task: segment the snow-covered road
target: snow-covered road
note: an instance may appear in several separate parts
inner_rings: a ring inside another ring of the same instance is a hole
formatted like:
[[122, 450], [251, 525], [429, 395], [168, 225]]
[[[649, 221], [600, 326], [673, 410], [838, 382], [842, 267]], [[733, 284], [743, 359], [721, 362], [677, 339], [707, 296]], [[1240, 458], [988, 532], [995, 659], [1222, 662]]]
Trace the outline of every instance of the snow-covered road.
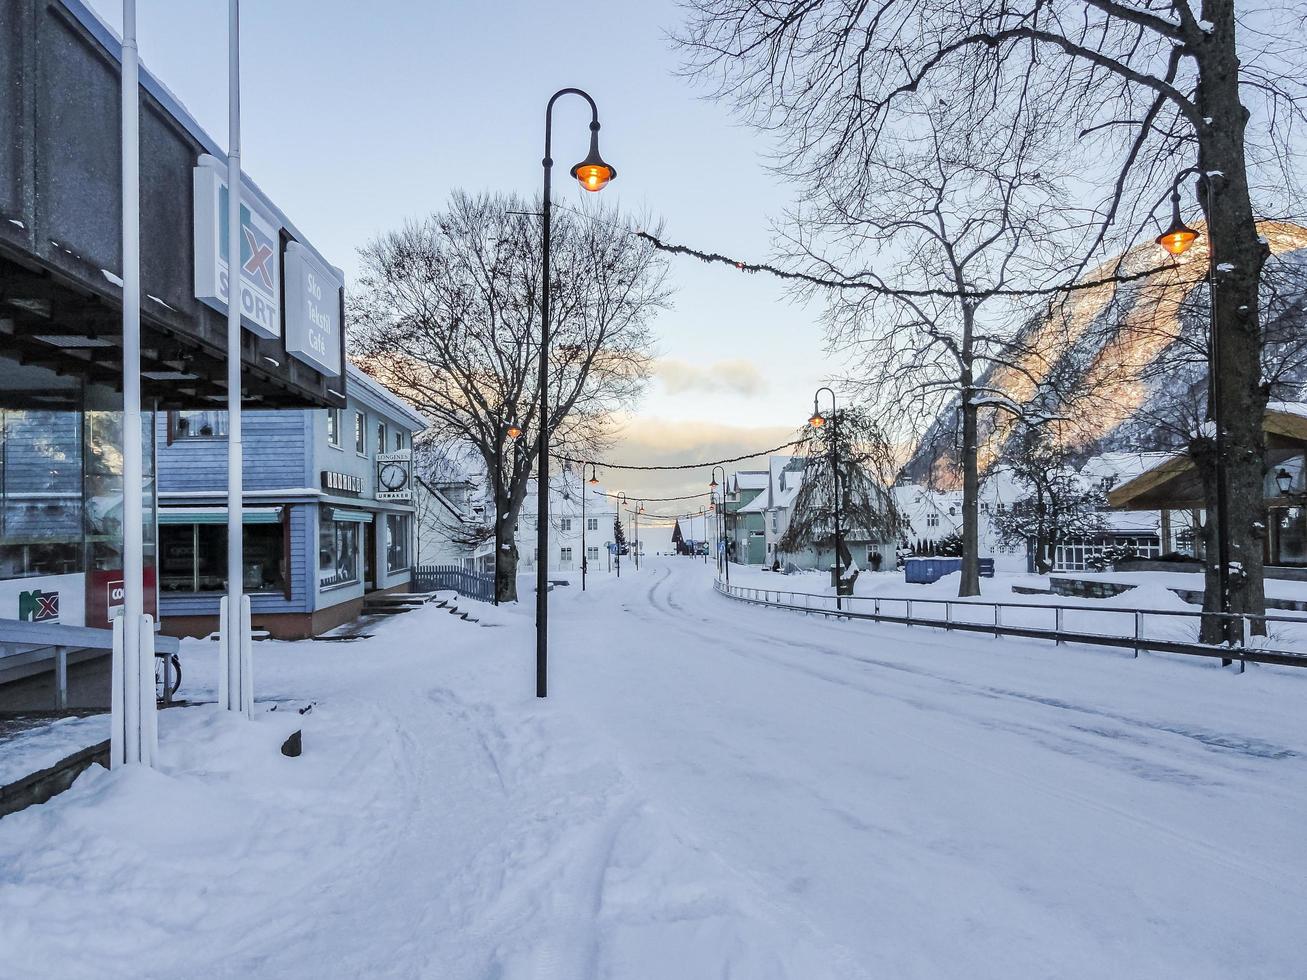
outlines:
[[[1307, 674], [1259, 667], [1240, 677], [1213, 664], [807, 617], [738, 604], [710, 592], [710, 569], [694, 560], [669, 558], [553, 593], [551, 699], [534, 700], [531, 607], [498, 611], [496, 628], [472, 627], [433, 609], [399, 618], [359, 644], [259, 644], [256, 679], [261, 698], [288, 699], [250, 726], [203, 708], [163, 714], [164, 771], [91, 772], [55, 802], [0, 820], [0, 977], [129, 977], [738, 978], [969, 977], [1295, 977], [1304, 974], [1300, 914], [1307, 905], [1307, 726], [1302, 717]], [[188, 644], [189, 676], [203, 686], [215, 668], [212, 644]], [[286, 730], [305, 724], [305, 756], [287, 761], [275, 751]], [[309, 699], [318, 705], [302, 718], [290, 708]]]

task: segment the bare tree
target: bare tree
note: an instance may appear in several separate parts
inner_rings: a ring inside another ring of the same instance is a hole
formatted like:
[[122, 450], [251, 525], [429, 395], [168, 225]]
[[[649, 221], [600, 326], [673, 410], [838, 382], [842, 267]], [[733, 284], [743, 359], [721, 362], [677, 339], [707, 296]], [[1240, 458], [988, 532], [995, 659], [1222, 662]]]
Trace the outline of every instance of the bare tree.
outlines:
[[1102, 489], [1087, 482], [1073, 467], [1074, 458], [1066, 443], [1059, 440], [1051, 427], [1037, 426], [1025, 429], [1019, 439], [1019, 447], [1004, 464], [1024, 493], [1008, 507], [993, 516], [995, 528], [1004, 543], [1032, 546], [1036, 572], [1046, 574], [1052, 570], [1057, 547], [1073, 539], [1092, 537], [1106, 528], [1103, 512], [1105, 501]]
[[[512, 534], [531, 476], [541, 425], [537, 385], [541, 251], [538, 204], [511, 195], [470, 195], [457, 191], [446, 210], [382, 236], [362, 250], [364, 270], [350, 306], [355, 352], [365, 369], [376, 373], [431, 420], [433, 438], [473, 446], [489, 475], [498, 518], [492, 530], [498, 561], [497, 594], [501, 601], [515, 601], [517, 553]], [[614, 212], [600, 208], [589, 214], [557, 210], [552, 233], [551, 331], [549, 428], [552, 451], [576, 458], [595, 453], [611, 438], [610, 412], [638, 397], [649, 375], [652, 341], [651, 320], [669, 303], [665, 259], [631, 235]], [[514, 441], [509, 429], [522, 431]]]
[[1029, 103], [1056, 107], [1064, 122], [1064, 152], [1084, 162], [1086, 198], [1095, 198], [1096, 229], [1082, 255], [1086, 265], [1114, 238], [1129, 243], [1155, 222], [1179, 176], [1192, 168], [1215, 252], [1215, 379], [1228, 412], [1224, 427], [1232, 561], [1243, 571], [1231, 582], [1232, 611], [1263, 611], [1261, 487], [1264, 451], [1260, 420], [1266, 400], [1260, 372], [1259, 280], [1267, 250], [1256, 229], [1256, 214], [1283, 214], [1286, 200], [1299, 200], [1296, 132], [1307, 119], [1307, 60], [1301, 40], [1302, 12], [1287, 4], [1237, 11], [1234, 0], [986, 0], [977, 3], [810, 0], [792, 4], [751, 0], [688, 0], [690, 19], [681, 39], [694, 74], [716, 79], [719, 93], [756, 123], [779, 136], [779, 169], [814, 189], [833, 174], [858, 174], [879, 155], [886, 140], [910, 132], [922, 96], [942, 101], [949, 138], [958, 142], [981, 120], [1010, 115]]
[[[963, 498], [961, 596], [979, 595], [979, 512], [981, 417], [1023, 416], [1028, 393], [1047, 375], [1048, 331], [1021, 330], [1036, 300], [1011, 297], [1010, 291], [1042, 286], [1064, 272], [1057, 260], [1067, 252], [1059, 240], [1076, 236], [1075, 215], [1060, 205], [1064, 191], [1036, 155], [1044, 122], [1034, 110], [1024, 112], [1016, 128], [983, 126], [961, 153], [946, 141], [941, 111], [931, 108], [920, 113], [922, 136], [914, 141], [886, 140], [884, 154], [860, 172], [855, 188], [828, 195], [825, 207], [797, 222], [799, 254], [814, 271], [862, 266], [882, 271], [859, 273], [894, 282], [886, 292], [840, 290], [827, 307], [829, 343], [852, 366], [846, 383], [875, 402], [884, 421], [900, 438], [946, 435], [957, 440], [956, 456], [935, 445], [924, 448], [941, 465], [931, 468], [930, 483], [962, 486]], [[836, 261], [819, 254], [810, 236], [814, 227], [841, 252]], [[931, 284], [946, 286], [944, 294], [930, 292]]]

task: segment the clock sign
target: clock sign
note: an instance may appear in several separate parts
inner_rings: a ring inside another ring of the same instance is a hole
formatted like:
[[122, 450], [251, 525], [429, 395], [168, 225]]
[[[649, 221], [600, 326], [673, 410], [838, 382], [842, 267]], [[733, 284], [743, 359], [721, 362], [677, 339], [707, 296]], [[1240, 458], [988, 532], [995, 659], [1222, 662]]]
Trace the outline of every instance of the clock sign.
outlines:
[[375, 497], [379, 500], [411, 500], [411, 453], [407, 451], [399, 452], [379, 454], [376, 457], [377, 471], [377, 490]]

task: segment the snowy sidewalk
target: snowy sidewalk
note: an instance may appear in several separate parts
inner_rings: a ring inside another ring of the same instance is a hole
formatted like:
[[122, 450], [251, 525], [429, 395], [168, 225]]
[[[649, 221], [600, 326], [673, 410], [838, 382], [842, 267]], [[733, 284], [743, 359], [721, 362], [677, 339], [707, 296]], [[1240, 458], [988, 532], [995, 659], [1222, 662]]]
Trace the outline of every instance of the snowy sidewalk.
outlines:
[[[498, 610], [499, 629], [482, 629], [432, 609], [395, 618], [366, 641], [258, 644], [256, 675], [262, 710], [252, 725], [197, 707], [162, 714], [163, 770], [91, 771], [55, 801], [0, 820], [0, 977], [178, 977], [615, 978], [1100, 977], [1301, 976], [1297, 913], [1307, 902], [1307, 847], [1299, 831], [1307, 797], [1307, 734], [1300, 718], [1307, 678], [1267, 668], [1240, 677], [1210, 665], [1120, 658], [1112, 653], [818, 619], [740, 605], [714, 594], [702, 564], [672, 557], [551, 596], [551, 699], [534, 699], [531, 604]], [[213, 682], [212, 643], [186, 649], [190, 697]], [[285, 733], [304, 726], [304, 756], [288, 760], [277, 752]], [[285, 709], [288, 700], [317, 702], [304, 717]]]

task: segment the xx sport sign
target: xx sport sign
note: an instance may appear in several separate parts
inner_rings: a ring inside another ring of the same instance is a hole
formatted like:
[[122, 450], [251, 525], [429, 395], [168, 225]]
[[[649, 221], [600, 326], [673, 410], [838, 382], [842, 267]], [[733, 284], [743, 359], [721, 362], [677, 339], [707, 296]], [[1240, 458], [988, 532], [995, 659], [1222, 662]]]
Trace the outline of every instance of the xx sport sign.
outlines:
[[[281, 338], [280, 225], [242, 194], [240, 250], [240, 296], [242, 324], [256, 335], [270, 339]], [[195, 224], [194, 265], [196, 298], [225, 314], [227, 308], [229, 272], [228, 247], [228, 190], [225, 178], [227, 163], [207, 154], [201, 156], [193, 172], [193, 189]]]

